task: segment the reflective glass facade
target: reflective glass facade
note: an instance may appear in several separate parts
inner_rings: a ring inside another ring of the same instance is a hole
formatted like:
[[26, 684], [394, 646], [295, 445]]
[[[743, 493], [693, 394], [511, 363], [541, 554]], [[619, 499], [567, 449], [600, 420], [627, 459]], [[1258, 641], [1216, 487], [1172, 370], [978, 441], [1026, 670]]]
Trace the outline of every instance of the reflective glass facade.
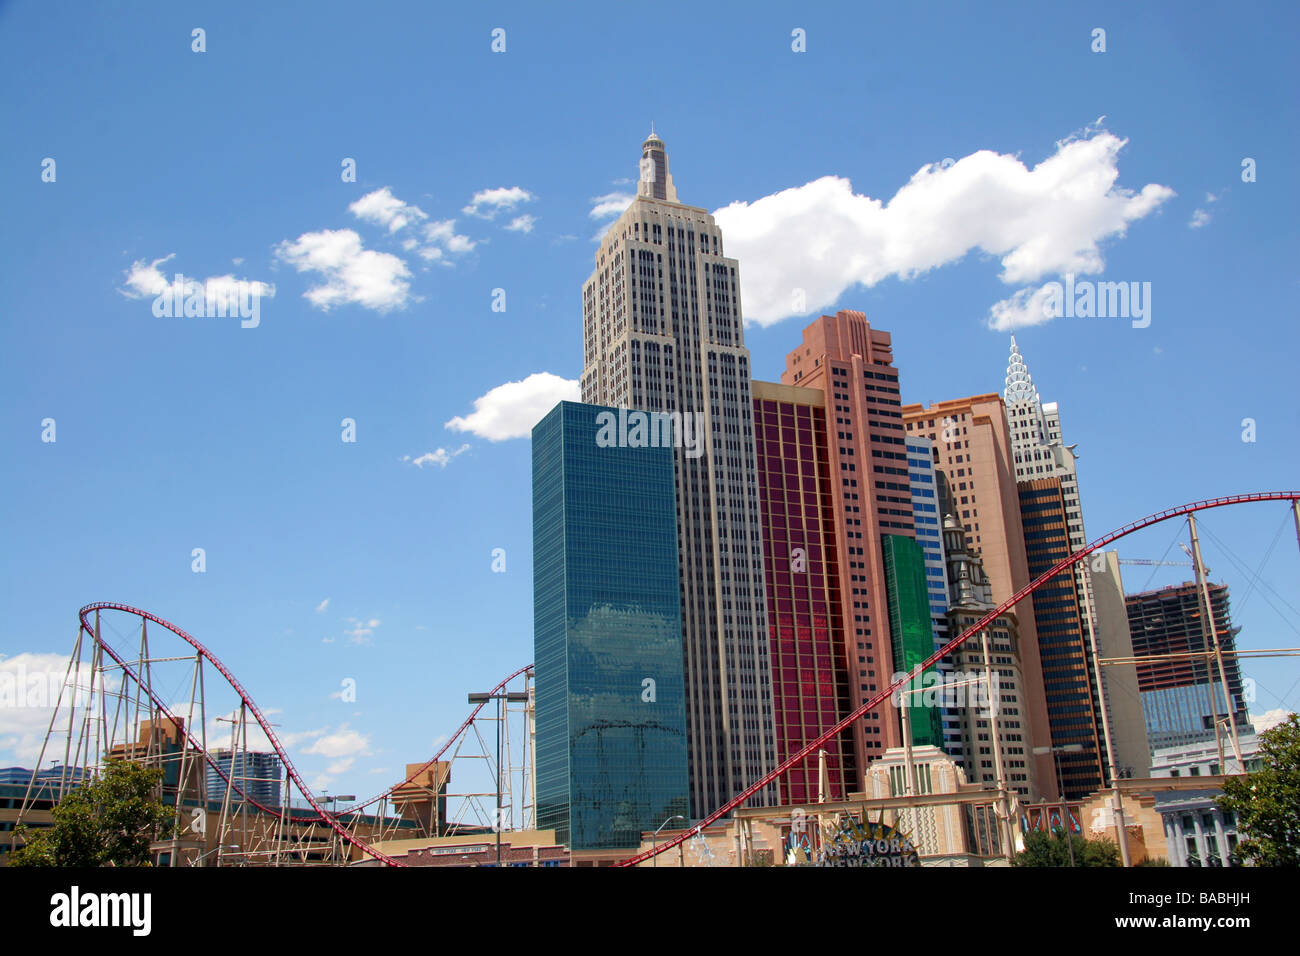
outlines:
[[[899, 672], [909, 671], [934, 652], [933, 630], [925, 571], [924, 553], [914, 537], [886, 534], [882, 538], [894, 671]], [[927, 702], [922, 694], [913, 694], [908, 704], [913, 746], [933, 745], [941, 748], [944, 744], [941, 709], [936, 706], [926, 706]], [[926, 685], [918, 681], [914, 685], [918, 690]], [[925, 673], [935, 670], [932, 665]]]
[[612, 409], [564, 401], [532, 430], [536, 707], [536, 784], [539, 828], [557, 830], [557, 839], [576, 850], [637, 847], [643, 831], [655, 829], [671, 816], [688, 814], [688, 769], [673, 454], [672, 447], [599, 447], [597, 416]]
[[1208, 583], [1213, 620], [1224, 656], [1224, 668], [1228, 683], [1228, 695], [1224, 692], [1214, 657], [1159, 659], [1161, 655], [1210, 651], [1214, 644], [1204, 628], [1201, 592], [1193, 581], [1179, 585], [1126, 596], [1126, 603], [1133, 650], [1137, 658], [1153, 658], [1149, 663], [1140, 663], [1136, 670], [1151, 749], [1215, 739], [1215, 714], [1225, 718], [1229, 699], [1233, 702], [1234, 717], [1240, 734], [1252, 732], [1239, 662], [1234, 653], [1237, 630], [1231, 623], [1227, 585]]

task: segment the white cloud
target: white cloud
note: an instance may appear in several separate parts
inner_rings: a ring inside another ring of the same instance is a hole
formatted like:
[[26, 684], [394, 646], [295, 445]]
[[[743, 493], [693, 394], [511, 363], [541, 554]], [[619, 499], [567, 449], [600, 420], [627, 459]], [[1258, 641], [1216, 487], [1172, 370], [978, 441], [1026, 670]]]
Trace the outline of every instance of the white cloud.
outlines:
[[1102, 270], [1101, 241], [1124, 234], [1129, 223], [1148, 215], [1175, 193], [1168, 187], [1150, 183], [1137, 193], [1117, 186], [1117, 156], [1127, 141], [1107, 132], [1089, 131], [1089, 136], [1058, 142], [1055, 154], [1029, 169], [1016, 157], [981, 149], [946, 168], [923, 166], [887, 203], [853, 191], [849, 180], [833, 175], [750, 202], [736, 202], [714, 212], [727, 241], [727, 253], [740, 261], [746, 319], [767, 326], [795, 313], [795, 290], [802, 290], [806, 312], [831, 305], [856, 284], [871, 287], [890, 277], [909, 279], [978, 251], [1001, 258], [1000, 279], [1007, 284], [1031, 282], [1051, 273], [1093, 274]]
[[461, 254], [472, 251], [477, 243], [466, 236], [455, 232], [455, 219], [431, 222], [425, 225], [423, 231], [425, 244], [418, 252], [426, 261], [438, 260], [441, 264], [448, 265], [452, 264], [444, 259], [444, 253]]
[[[20, 765], [31, 769], [39, 756], [67, 672], [69, 656], [55, 653], [23, 653], [8, 657], [0, 656], [0, 766]], [[84, 694], [89, 688], [88, 670], [83, 666], [80, 684]], [[65, 712], [74, 695], [70, 688], [63, 691]], [[120, 685], [120, 678], [114, 678], [108, 686], [111, 693]], [[61, 746], [57, 755], [46, 752], [46, 759], [62, 758]]]
[[508, 231], [522, 232], [526, 234], [532, 231], [537, 220], [533, 215], [525, 214], [513, 219], [510, 224], [504, 227]]
[[369, 736], [352, 729], [345, 722], [332, 732], [321, 733], [311, 744], [301, 749], [303, 753], [322, 756], [334, 760], [351, 757], [367, 756], [371, 754]]
[[354, 617], [349, 617], [345, 621], [353, 626], [343, 632], [349, 636], [349, 644], [366, 645], [373, 643], [373, 632], [381, 624], [381, 620], [373, 618], [363, 621]]
[[215, 308], [232, 315], [244, 295], [252, 294], [262, 298], [273, 298], [275, 294], [275, 286], [259, 281], [249, 282], [245, 280], [236, 279], [232, 274], [222, 276], [210, 277], [203, 281], [206, 305], [210, 313]]
[[589, 219], [599, 220], [620, 215], [635, 199], [635, 194], [616, 192], [594, 197], [590, 201], [594, 204], [589, 213]]
[[174, 258], [175, 252], [164, 257], [152, 261], [144, 260], [136, 260], [125, 274], [126, 276], [124, 288], [117, 290], [123, 295], [129, 298], [140, 298], [157, 295], [167, 287], [170, 281], [157, 267]]
[[1258, 715], [1251, 713], [1250, 718], [1251, 722], [1257, 733], [1270, 729], [1284, 722], [1293, 712], [1284, 708], [1276, 708]]
[[1009, 298], [995, 303], [990, 309], [988, 325], [996, 331], [1012, 331], [1018, 328], [1045, 323], [1054, 317], [1049, 308], [1051, 282], [1036, 289], [1022, 289]]
[[535, 196], [521, 187], [500, 187], [481, 190], [475, 193], [469, 204], [462, 209], [465, 214], [491, 220], [498, 212], [508, 212], [520, 203], [534, 200]]
[[425, 464], [434, 464], [444, 468], [455, 457], [470, 449], [470, 444], [464, 444], [451, 452], [441, 447], [432, 452], [428, 452], [416, 458], [406, 455], [401, 458], [402, 462], [408, 462], [422, 469]]
[[349, 205], [349, 211], [362, 220], [387, 227], [390, 233], [395, 232], [414, 222], [425, 219], [427, 215], [417, 206], [405, 202], [392, 195], [389, 187], [384, 187], [366, 195]]
[[[261, 281], [238, 279], [232, 274], [207, 278], [201, 281], [183, 276], [183, 294], [188, 297], [196, 294], [202, 289], [208, 311], [218, 308], [231, 313], [231, 306], [238, 307], [241, 296], [255, 295], [261, 298], [272, 298], [275, 294], [275, 286]], [[169, 278], [157, 267], [175, 257], [174, 253], [151, 261], [146, 259], [136, 260], [125, 273], [124, 285], [116, 291], [128, 298], [137, 299], [164, 294], [173, 288], [175, 277]]]
[[382, 312], [405, 307], [410, 300], [409, 269], [399, 256], [364, 249], [359, 235], [354, 230], [344, 229], [304, 233], [297, 240], [281, 242], [276, 249], [277, 256], [302, 272], [317, 272], [325, 279], [324, 283], [308, 290], [304, 295], [313, 305], [325, 311], [338, 304], [356, 304], [366, 308]]
[[444, 426], [455, 431], [469, 432], [494, 442], [529, 436], [534, 425], [560, 401], [580, 401], [580, 384], [578, 380], [568, 380], [547, 372], [537, 372], [520, 381], [509, 382], [492, 389], [474, 401], [474, 412], [466, 416], [453, 418]]
[[1200, 228], [1208, 224], [1212, 218], [1208, 212], [1198, 208], [1194, 212], [1188, 224], [1189, 228], [1195, 229]]
[[1222, 197], [1223, 193], [1217, 194], [1217, 195], [1210, 192], [1206, 193], [1205, 201], [1208, 203], [1213, 203], [1219, 201]]
[[316, 606], [315, 611], [317, 613], [321, 613], [325, 611], [328, 606], [329, 602], [329, 598], [326, 598]]

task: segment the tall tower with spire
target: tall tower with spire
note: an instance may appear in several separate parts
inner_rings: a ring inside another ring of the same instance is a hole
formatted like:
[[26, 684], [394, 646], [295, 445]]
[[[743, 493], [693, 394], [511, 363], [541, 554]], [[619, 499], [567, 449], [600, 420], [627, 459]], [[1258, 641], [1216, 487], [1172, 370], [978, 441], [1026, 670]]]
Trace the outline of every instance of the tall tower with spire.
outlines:
[[[1105, 784], [1106, 753], [1101, 727], [1101, 695], [1098, 682], [1107, 680], [1107, 674], [1098, 674], [1089, 650], [1088, 625], [1098, 631], [1092, 582], [1087, 561], [1075, 564], [1073, 587], [1059, 575], [1035, 595], [1035, 605], [1053, 608], [1039, 616], [1037, 629], [1043, 661], [1043, 678], [1054, 691], [1047, 696], [1054, 745], [1081, 744], [1084, 752], [1062, 756], [1063, 788], [1073, 797]], [[1031, 570], [1034, 576], [1087, 544], [1081, 509], [1075, 446], [1063, 442], [1058, 404], [1042, 402], [1017, 343], [1012, 335], [1004, 398]], [[1092, 726], [1086, 727], [1079, 721], [1086, 717]]]
[[[775, 766], [775, 735], [750, 358], [744, 343], [738, 263], [724, 254], [721, 232], [707, 210], [679, 203], [664, 141], [654, 131], [642, 144], [637, 197], [605, 234], [595, 257], [595, 269], [583, 287], [584, 368], [581, 381], [583, 403], [671, 414], [685, 439], [676, 450], [675, 467], [692, 814], [698, 817], [711, 811]], [[775, 786], [755, 798], [755, 803], [775, 800]]]

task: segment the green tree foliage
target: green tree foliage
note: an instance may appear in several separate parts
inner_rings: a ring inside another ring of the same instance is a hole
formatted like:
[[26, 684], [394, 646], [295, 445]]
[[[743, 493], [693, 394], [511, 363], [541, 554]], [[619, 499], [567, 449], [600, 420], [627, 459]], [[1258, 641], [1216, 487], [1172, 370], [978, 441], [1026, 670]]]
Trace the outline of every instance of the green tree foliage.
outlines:
[[1237, 815], [1239, 836], [1243, 838], [1236, 850], [1243, 861], [1261, 866], [1300, 866], [1300, 716], [1292, 713], [1285, 722], [1259, 734], [1262, 769], [1244, 776], [1225, 780], [1223, 795], [1215, 800], [1220, 809]]
[[[1035, 830], [1025, 836], [1025, 849], [1013, 859], [1013, 865], [1024, 867], [1070, 867], [1070, 848], [1064, 834], [1059, 831], [1049, 834]], [[1114, 842], [1104, 839], [1089, 839], [1072, 834], [1070, 838], [1073, 850], [1074, 865], [1089, 867], [1116, 867], [1120, 865], [1119, 849]]]
[[162, 771], [129, 761], [114, 760], [109, 762], [99, 778], [70, 792], [53, 810], [53, 826], [37, 830], [24, 827], [19, 831], [27, 843], [11, 855], [8, 866], [60, 866], [83, 867], [152, 865], [149, 848], [155, 834], [172, 823], [173, 812], [158, 801], [155, 791], [162, 778]]

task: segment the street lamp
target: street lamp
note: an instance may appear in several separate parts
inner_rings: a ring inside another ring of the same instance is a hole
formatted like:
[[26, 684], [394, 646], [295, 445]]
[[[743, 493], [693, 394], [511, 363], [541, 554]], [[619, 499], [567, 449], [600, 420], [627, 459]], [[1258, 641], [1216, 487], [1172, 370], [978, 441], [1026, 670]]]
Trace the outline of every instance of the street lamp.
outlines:
[[1082, 752], [1085, 748], [1080, 744], [1070, 744], [1053, 747], [1037, 747], [1032, 749], [1035, 754], [1053, 753], [1060, 801], [1062, 827], [1064, 831], [1069, 854], [1070, 866], [1075, 866], [1072, 844], [1072, 834], [1068, 819], [1060, 760], [1060, 753], [1075, 753]]
[[[680, 820], [684, 822], [689, 822], [686, 817], [679, 815], [674, 815], [665, 820], [655, 831], [653, 843], [653, 848], [657, 851], [657, 839], [661, 830], [674, 820]], [[657, 868], [657, 852], [652, 856], [652, 868]]]
[[501, 779], [501, 758], [502, 722], [504, 718], [503, 709], [505, 702], [527, 702], [529, 698], [528, 692], [508, 692], [504, 693], [469, 693], [467, 703], [480, 705], [495, 699], [498, 703], [496, 773], [496, 814], [494, 822], [494, 829], [496, 833], [496, 866], [501, 867], [501, 825], [502, 794]]

